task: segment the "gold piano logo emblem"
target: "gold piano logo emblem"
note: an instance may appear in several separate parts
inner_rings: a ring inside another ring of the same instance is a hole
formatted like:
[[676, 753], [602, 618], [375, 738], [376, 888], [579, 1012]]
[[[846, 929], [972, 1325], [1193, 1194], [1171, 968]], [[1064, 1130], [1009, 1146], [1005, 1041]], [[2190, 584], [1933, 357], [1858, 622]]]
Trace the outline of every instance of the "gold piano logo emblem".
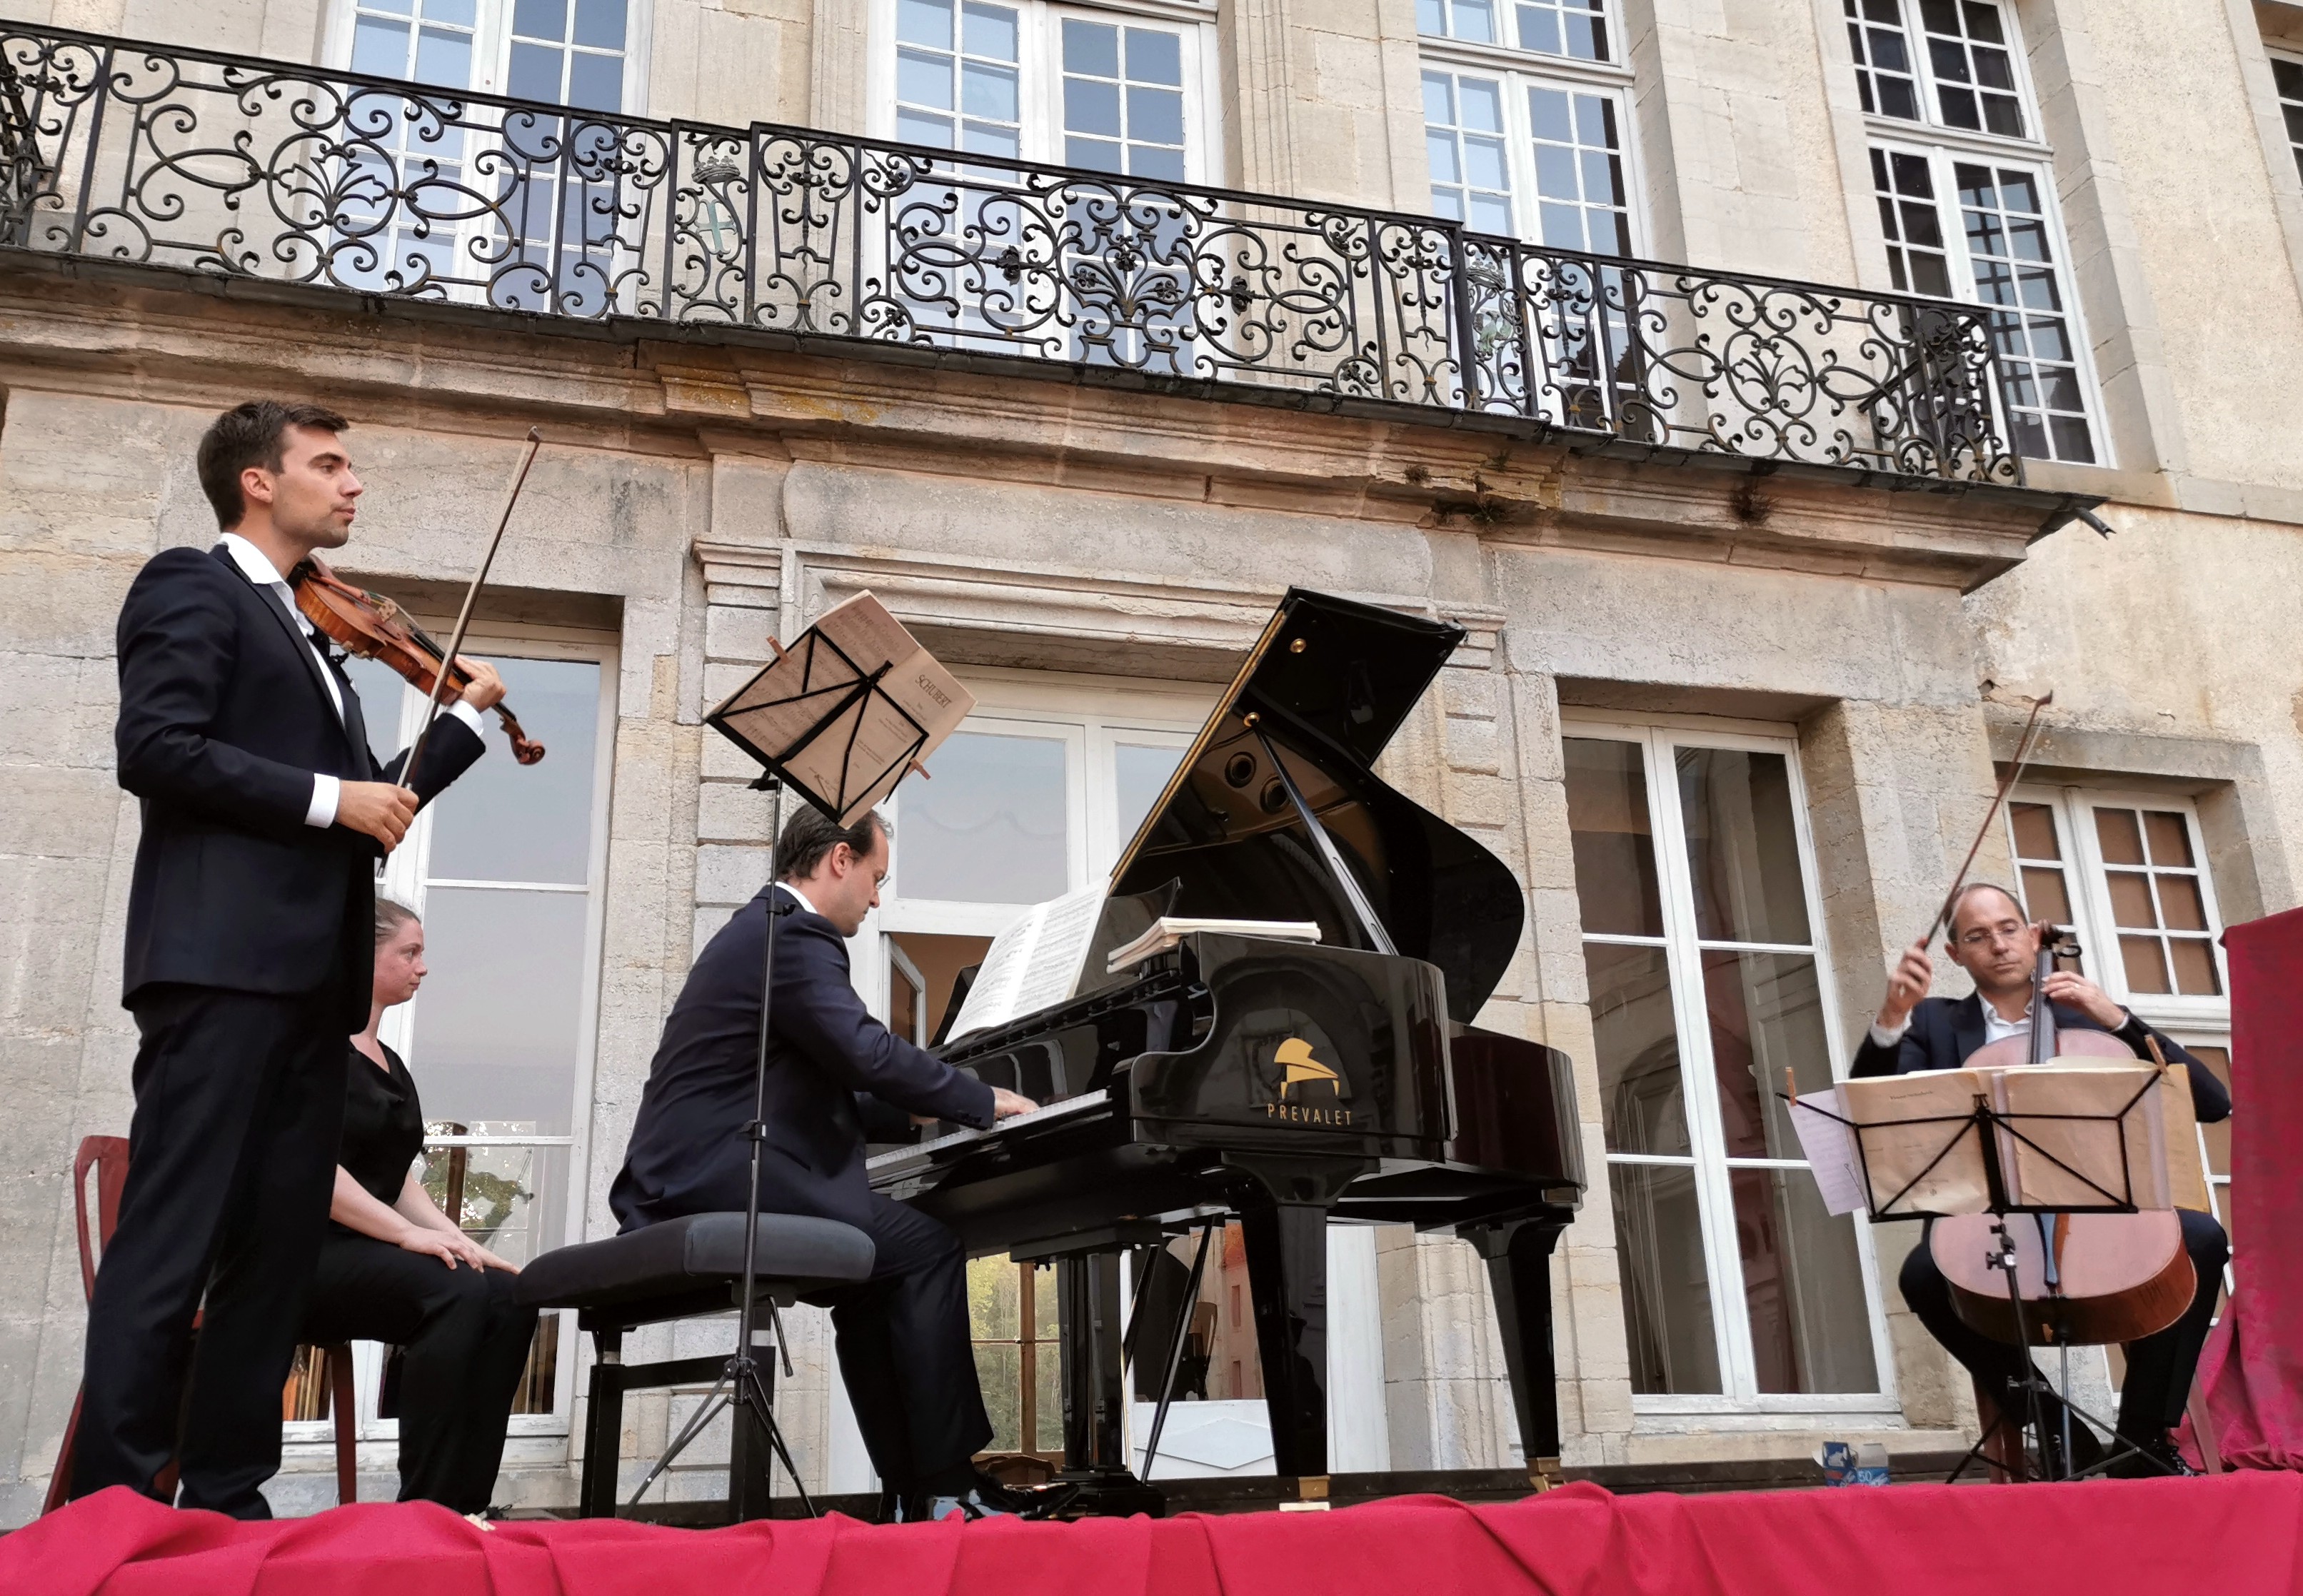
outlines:
[[1275, 1051], [1274, 1062], [1281, 1067], [1284, 1073], [1279, 1090], [1280, 1096], [1285, 1100], [1296, 1087], [1312, 1083], [1324, 1083], [1332, 1087], [1338, 1097], [1348, 1096], [1348, 1088], [1337, 1071], [1316, 1058], [1309, 1043], [1300, 1038], [1290, 1037], [1280, 1043]]
[[1349, 1085], [1335, 1068], [1317, 1059], [1310, 1043], [1301, 1038], [1289, 1037], [1278, 1043], [1271, 1060], [1282, 1071], [1276, 1101], [1266, 1105], [1267, 1117], [1296, 1122], [1347, 1127], [1354, 1122], [1351, 1110], [1338, 1107], [1319, 1107], [1291, 1101], [1303, 1088], [1324, 1085], [1337, 1102], [1349, 1097]]

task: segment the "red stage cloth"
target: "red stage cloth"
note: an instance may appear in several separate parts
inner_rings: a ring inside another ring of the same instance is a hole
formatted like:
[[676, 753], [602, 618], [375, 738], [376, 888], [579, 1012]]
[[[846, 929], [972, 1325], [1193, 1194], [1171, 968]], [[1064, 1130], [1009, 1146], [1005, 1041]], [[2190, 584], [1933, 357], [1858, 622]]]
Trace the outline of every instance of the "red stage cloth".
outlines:
[[1438, 1592], [1539, 1596], [2105, 1596], [2213, 1591], [2216, 1596], [2303, 1596], [2303, 1475], [2237, 1472], [2214, 1479], [2088, 1482], [2072, 1485], [1849, 1488], [1748, 1495], [1615, 1497], [1584, 1483], [1511, 1505], [1468, 1507], [1438, 1498], [1408, 1498], [1332, 1513], [873, 1528], [837, 1517], [694, 1533], [609, 1520], [500, 1524], [490, 1533], [430, 1504], [354, 1506], [298, 1521], [251, 1524], [164, 1507], [117, 1487], [0, 1538], [0, 1589], [13, 1596], [1389, 1596]]
[[[2292, 1241], [2303, 1233], [2303, 1183], [2296, 1173], [2303, 1155], [2303, 908], [2231, 927], [2224, 937], [2233, 1002], [2231, 1224], [2236, 1288], [2202, 1355], [2198, 1377], [2214, 1422], [2218, 1451], [2228, 1466], [2303, 1469], [2303, 1252]], [[2183, 1440], [2195, 1461], [2199, 1455], [2187, 1422]]]

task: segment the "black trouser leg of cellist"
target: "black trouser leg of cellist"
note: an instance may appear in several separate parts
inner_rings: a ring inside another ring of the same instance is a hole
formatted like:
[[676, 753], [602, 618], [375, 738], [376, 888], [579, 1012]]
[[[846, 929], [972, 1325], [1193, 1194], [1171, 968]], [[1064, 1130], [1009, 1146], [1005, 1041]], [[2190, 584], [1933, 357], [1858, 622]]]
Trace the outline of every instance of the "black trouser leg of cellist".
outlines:
[[2224, 1229], [2211, 1214], [2179, 1209], [2185, 1246], [2198, 1273], [2198, 1288], [2192, 1303], [2172, 1326], [2128, 1345], [2117, 1431], [2130, 1440], [2157, 1440], [2181, 1422], [2198, 1362], [2214, 1314], [2230, 1246]]
[[[1898, 1279], [1903, 1299], [1933, 1336], [1993, 1397], [2007, 1423], [2019, 1428], [2029, 1422], [2029, 1405], [2011, 1389], [2033, 1368], [2021, 1348], [1986, 1335], [1966, 1323], [1955, 1311], [1949, 1286], [1935, 1261], [1926, 1233], [1905, 1260]], [[2100, 1454], [2091, 1431], [2075, 1418], [2072, 1425], [2073, 1468], [2088, 1467]], [[2061, 1403], [2046, 1395], [2041, 1417], [2060, 1432]]]

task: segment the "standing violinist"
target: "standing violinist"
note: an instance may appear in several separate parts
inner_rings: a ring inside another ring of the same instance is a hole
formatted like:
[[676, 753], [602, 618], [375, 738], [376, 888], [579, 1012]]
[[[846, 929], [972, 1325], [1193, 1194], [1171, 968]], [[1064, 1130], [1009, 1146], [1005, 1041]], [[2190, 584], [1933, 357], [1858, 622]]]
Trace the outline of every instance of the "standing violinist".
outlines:
[[[1963, 888], [1955, 898], [1944, 952], [1974, 981], [1975, 993], [1958, 999], [1926, 996], [1935, 972], [1924, 940], [1905, 950], [1890, 974], [1885, 1000], [1855, 1056], [1852, 1075], [1868, 1077], [1959, 1068], [1985, 1043], [2030, 1034], [2033, 974], [2045, 927], [2027, 923], [2021, 905], [2003, 887], [1977, 882]], [[2213, 1317], [2230, 1244], [2213, 1214], [2181, 1210], [2181, 1232], [2198, 1279], [2194, 1301], [2172, 1326], [2128, 1345], [2117, 1433], [2157, 1464], [2122, 1459], [2110, 1473], [2163, 1474], [2178, 1464], [2170, 1431], [2181, 1420], [2196, 1365]], [[2017, 1409], [2009, 1384], [2028, 1370], [2026, 1350], [1982, 1334], [1961, 1319], [1924, 1236], [1901, 1268], [1900, 1289], [1915, 1314], [2007, 1413]], [[2198, 1119], [2213, 1123], [2229, 1116], [2231, 1100], [2221, 1082], [2185, 1049], [2113, 1001], [2100, 987], [2075, 972], [2056, 971], [2044, 984], [2056, 1027], [2108, 1032], [2142, 1057], [2154, 1039], [2166, 1059], [2187, 1068]], [[2098, 1460], [2101, 1451], [2084, 1423], [2073, 1422], [2074, 1466], [2083, 1468]]]
[[[181, 1504], [255, 1519], [270, 1516], [259, 1488], [280, 1465], [282, 1390], [328, 1215], [346, 1092], [344, 1037], [366, 1024], [371, 991], [374, 872], [427, 800], [481, 756], [477, 714], [503, 696], [491, 668], [470, 664], [471, 685], [427, 739], [409, 790], [397, 784], [406, 755], [378, 769], [353, 685], [299, 612], [286, 576], [308, 556], [348, 542], [361, 487], [342, 444], [345, 418], [322, 407], [254, 401], [218, 416], [198, 444], [198, 475], [224, 536], [214, 549], [169, 548], [148, 562], [131, 587], [117, 625], [119, 781], [140, 799], [141, 826], [129, 898], [123, 1001], [138, 1025], [130, 1166], [115, 1234], [105, 1251], [91, 1304], [73, 1495], [120, 1483], [146, 1493], [173, 1456]], [[201, 1324], [186, 1368], [196, 1309]]]

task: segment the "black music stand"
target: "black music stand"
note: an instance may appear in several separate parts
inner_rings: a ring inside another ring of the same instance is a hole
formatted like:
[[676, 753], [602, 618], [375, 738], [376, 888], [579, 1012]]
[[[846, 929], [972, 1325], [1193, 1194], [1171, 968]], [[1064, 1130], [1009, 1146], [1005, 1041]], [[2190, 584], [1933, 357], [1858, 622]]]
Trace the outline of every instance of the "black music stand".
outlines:
[[[777, 1422], [755, 1356], [756, 1250], [775, 944], [778, 922], [795, 906], [778, 902], [772, 850], [780, 840], [784, 786], [844, 826], [852, 823], [930, 750], [927, 729], [882, 688], [891, 663], [866, 670], [833, 640], [812, 626], [788, 648], [770, 639], [775, 659], [704, 717], [706, 723], [733, 741], [763, 767], [750, 789], [772, 793], [770, 882], [764, 898], [766, 926], [763, 967], [763, 1001], [756, 1047], [755, 1113], [745, 1131], [750, 1148], [737, 1346], [713, 1389], [634, 1491], [633, 1505], [723, 1407], [747, 1413], [786, 1466], [806, 1515], [816, 1516]], [[894, 718], [881, 723], [901, 729], [900, 751], [892, 760], [875, 753], [857, 764], [865, 717], [875, 714]], [[838, 754], [828, 794], [791, 773], [789, 764], [816, 754], [828, 739]], [[766, 1304], [787, 1378], [793, 1372], [776, 1304]], [[804, 711], [796, 733], [790, 723], [794, 708]], [[780, 737], [763, 722], [781, 723]]]
[[[2028, 1318], [2018, 1277], [2018, 1252], [2006, 1226], [2010, 1216], [2066, 1213], [2134, 1213], [2141, 1211], [2133, 1197], [2136, 1174], [2128, 1153], [2127, 1119], [2158, 1086], [2155, 1071], [2123, 1105], [2105, 1115], [2002, 1112], [1978, 1094], [1970, 1113], [1860, 1122], [1777, 1093], [1784, 1101], [1835, 1121], [1851, 1129], [1871, 1221], [1953, 1217], [1954, 1212], [1980, 1212], [1992, 1215], [1995, 1245], [1987, 1255], [1988, 1267], [2003, 1271], [2026, 1373], [2016, 1384], [2021, 1403], [2020, 1417], [2005, 1408], [1953, 1469], [1945, 1482], [1956, 1482], [1966, 1468], [1982, 1456], [2000, 1426], [2016, 1417], [2019, 1452], [2023, 1423], [2039, 1438], [2042, 1478], [2071, 1480], [2099, 1473], [2130, 1454], [2148, 1457], [2099, 1415], [2078, 1407], [2045, 1379], [2031, 1358]], [[1944, 1146], [1883, 1203], [1871, 1175], [1866, 1134], [1917, 1126], [1942, 1126], [1948, 1131]], [[2109, 1185], [2074, 1167], [2019, 1129], [2019, 1122], [2044, 1121], [2104, 1125], [2111, 1129], [2120, 1152], [2118, 1172], [2102, 1171]], [[1952, 1211], [1901, 1206], [1920, 1183], [1958, 1153], [1970, 1135], [1974, 1136], [1988, 1195], [1984, 1209]], [[2099, 1202], [2020, 1203], [2001, 1157], [2001, 1133], [2079, 1182]], [[2115, 1443], [2100, 1460], [2076, 1474], [2070, 1467], [2070, 1422], [2074, 1412], [2094, 1428], [2113, 1437]], [[2063, 1423], [2054, 1446], [2046, 1420], [2050, 1398], [2060, 1404]], [[2068, 1342], [2060, 1342], [2065, 1359], [2065, 1388], [2068, 1392]]]

